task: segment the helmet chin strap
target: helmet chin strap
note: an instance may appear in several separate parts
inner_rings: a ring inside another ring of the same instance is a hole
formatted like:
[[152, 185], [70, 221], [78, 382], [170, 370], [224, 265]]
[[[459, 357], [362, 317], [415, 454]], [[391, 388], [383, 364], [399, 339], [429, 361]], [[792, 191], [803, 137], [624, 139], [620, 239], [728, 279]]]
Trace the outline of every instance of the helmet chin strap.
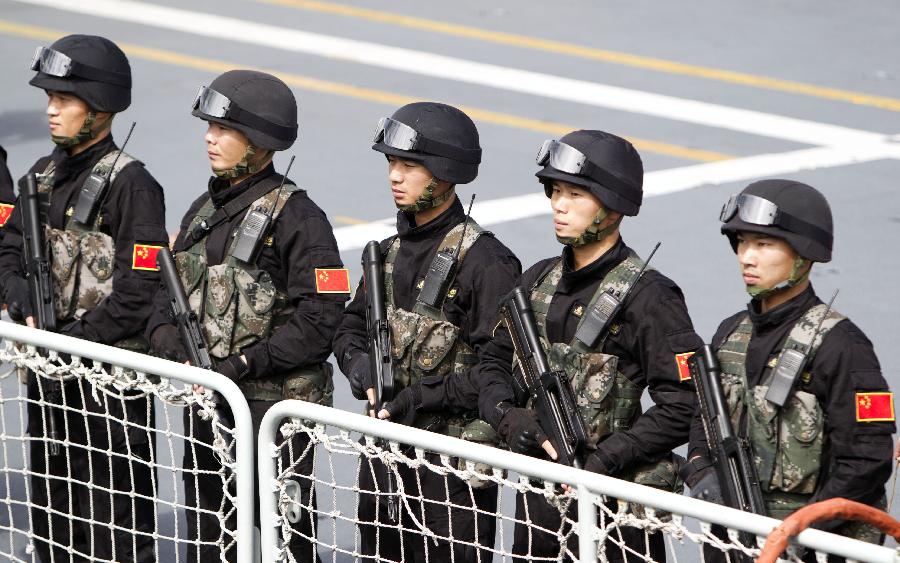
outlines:
[[801, 257], [794, 258], [794, 260], [791, 272], [788, 279], [777, 284], [771, 288], [761, 288], [755, 285], [747, 285], [746, 289], [749, 295], [755, 300], [764, 300], [794, 287], [798, 285], [808, 278], [811, 268], [807, 268], [801, 274], [801, 271], [809, 261]]
[[232, 167], [220, 170], [213, 168], [213, 172], [218, 178], [230, 179], [237, 178], [249, 174], [253, 174], [261, 170], [266, 159], [262, 159], [254, 164], [249, 161], [256, 153], [256, 148], [253, 144], [248, 144], [240, 161]]
[[577, 237], [565, 237], [557, 235], [557, 240], [562, 244], [573, 247], [578, 247], [595, 242], [602, 241], [618, 229], [623, 217], [621, 215], [613, 222], [603, 229], [599, 227], [609, 215], [609, 211], [605, 208], [601, 207], [591, 224]]
[[110, 117], [94, 129], [92, 127], [96, 120], [98, 114], [91, 109], [86, 117], [78, 133], [73, 136], [67, 136], [51, 135], [52, 141], [58, 146], [65, 149], [75, 147], [95, 138], [104, 130], [110, 128], [114, 115], [110, 113]]
[[411, 213], [416, 213], [437, 207], [448, 201], [455, 194], [455, 186], [451, 185], [447, 191], [439, 196], [434, 196], [434, 191], [439, 185], [438, 180], [433, 177], [419, 198], [414, 203], [406, 205], [401, 204], [397, 204], [397, 208], [401, 211]]

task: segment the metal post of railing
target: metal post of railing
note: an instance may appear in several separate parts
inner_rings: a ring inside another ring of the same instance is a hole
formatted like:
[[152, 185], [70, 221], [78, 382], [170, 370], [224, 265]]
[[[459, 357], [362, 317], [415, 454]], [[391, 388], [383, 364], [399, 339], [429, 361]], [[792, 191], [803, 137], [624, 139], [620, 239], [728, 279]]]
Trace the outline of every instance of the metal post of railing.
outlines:
[[596, 563], [597, 557], [597, 544], [594, 539], [593, 531], [597, 525], [597, 508], [594, 502], [595, 494], [590, 491], [583, 485], [577, 485], [578, 497], [578, 524], [579, 546], [579, 560], [583, 563]]
[[127, 368], [139, 373], [156, 375], [187, 383], [201, 385], [218, 393], [228, 402], [234, 417], [234, 432], [236, 447], [236, 501], [237, 517], [236, 546], [238, 563], [253, 563], [254, 559], [254, 488], [253, 428], [248, 404], [243, 394], [234, 382], [217, 373], [151, 356], [12, 323], [0, 321], [0, 339], [8, 339], [42, 348], [47, 348], [71, 355]]

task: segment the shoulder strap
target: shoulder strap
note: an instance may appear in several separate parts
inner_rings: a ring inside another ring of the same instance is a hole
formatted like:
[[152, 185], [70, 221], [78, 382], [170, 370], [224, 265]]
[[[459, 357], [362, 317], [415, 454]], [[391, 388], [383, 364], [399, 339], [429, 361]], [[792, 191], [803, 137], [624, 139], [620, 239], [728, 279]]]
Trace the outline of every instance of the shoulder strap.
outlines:
[[828, 306], [821, 303], [810, 308], [794, 325], [788, 335], [782, 348], [809, 349], [807, 356], [811, 361], [826, 336], [839, 323], [847, 318], [833, 309], [829, 311], [827, 317], [824, 316]]
[[[636, 253], [630, 251], [628, 256], [611, 270], [603, 279], [595, 291], [578, 324], [578, 329], [589, 317], [588, 311], [597, 306], [599, 298], [605, 293], [610, 293], [622, 299], [639, 280], [638, 275], [641, 271], [643, 263]], [[602, 349], [609, 332], [607, 327], [606, 331], [600, 335], [593, 350], [589, 350], [575, 337], [569, 345], [580, 352], [588, 352]]]
[[[220, 224], [235, 217], [271, 191], [277, 189], [278, 186], [266, 181], [261, 181], [240, 195], [219, 208], [208, 218], [197, 224], [187, 236], [191, 238], [193, 243], [197, 243], [208, 235], [210, 231]], [[288, 186], [294, 185], [285, 183], [286, 192]]]
[[746, 376], [746, 357], [753, 328], [748, 312], [733, 320], [719, 343], [714, 343], [722, 372], [744, 377]]
[[401, 241], [399, 235], [393, 235], [388, 241], [388, 248], [385, 254], [384, 262], [383, 266], [384, 272], [385, 296], [387, 305], [394, 306], [394, 282], [393, 278], [394, 264], [400, 247]]
[[92, 173], [103, 175], [110, 174], [109, 179], [110, 188], [112, 186], [121, 170], [133, 162], [141, 163], [129, 154], [120, 150], [116, 150], [106, 154], [93, 166]]
[[563, 264], [562, 257], [550, 262], [544, 269], [532, 285], [530, 295], [536, 323], [542, 336], [546, 339], [546, 318], [554, 295], [557, 287], [562, 276]]

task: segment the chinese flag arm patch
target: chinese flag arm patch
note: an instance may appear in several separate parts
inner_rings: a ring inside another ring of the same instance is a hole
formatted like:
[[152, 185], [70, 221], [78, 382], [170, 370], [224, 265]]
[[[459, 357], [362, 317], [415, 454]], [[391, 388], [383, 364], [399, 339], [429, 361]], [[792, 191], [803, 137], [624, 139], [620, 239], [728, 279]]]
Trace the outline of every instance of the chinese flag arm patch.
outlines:
[[688, 361], [694, 354], [694, 352], [686, 352], [675, 355], [675, 360], [678, 371], [679, 379], [680, 382], [686, 381], [691, 379], [691, 375]]
[[154, 245], [134, 244], [132, 269], [136, 270], [155, 271], [159, 270], [156, 262], [158, 251], [164, 247]]
[[347, 294], [351, 293], [351, 289], [349, 275], [349, 270], [345, 268], [315, 268], [316, 288], [317, 293], [324, 294], [329, 294], [333, 293], [340, 294]]
[[892, 392], [858, 392], [855, 394], [856, 406], [856, 418], [857, 422], [895, 421], [895, 417]]
[[0, 203], [0, 228], [4, 227], [11, 215], [15, 205], [9, 204]]

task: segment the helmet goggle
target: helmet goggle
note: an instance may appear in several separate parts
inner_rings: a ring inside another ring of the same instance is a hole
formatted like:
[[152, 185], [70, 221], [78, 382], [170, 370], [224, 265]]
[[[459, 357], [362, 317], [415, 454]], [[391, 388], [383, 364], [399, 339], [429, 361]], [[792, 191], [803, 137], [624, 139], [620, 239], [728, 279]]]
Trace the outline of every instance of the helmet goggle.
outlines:
[[587, 175], [588, 169], [592, 167], [591, 163], [586, 156], [580, 151], [564, 143], [554, 140], [549, 139], [544, 141], [537, 155], [536, 160], [537, 164], [543, 166], [549, 165], [553, 168], [566, 173], [580, 175]]
[[748, 194], [732, 194], [720, 212], [720, 221], [726, 223], [737, 215], [741, 221], [754, 225], [765, 226], [778, 226], [789, 232], [805, 235], [826, 244], [831, 238], [827, 232], [819, 227], [782, 210], [774, 203], [759, 196]]
[[382, 117], [378, 123], [373, 140], [376, 144], [380, 142], [392, 148], [404, 151], [418, 152], [436, 155], [467, 163], [478, 164], [481, 160], [481, 149], [465, 149], [428, 138], [409, 126], [403, 123], [388, 117]]
[[37, 47], [33, 57], [30, 68], [38, 72], [60, 78], [75, 76], [85, 79], [117, 85], [130, 88], [131, 84], [130, 76], [123, 74], [98, 68], [75, 61], [70, 57], [58, 51], [44, 47]]
[[253, 113], [242, 109], [239, 105], [228, 97], [206, 86], [201, 86], [194, 100], [192, 108], [210, 117], [231, 121], [245, 125], [255, 130], [260, 131], [278, 139], [287, 138], [297, 132], [295, 127], [280, 125]]

